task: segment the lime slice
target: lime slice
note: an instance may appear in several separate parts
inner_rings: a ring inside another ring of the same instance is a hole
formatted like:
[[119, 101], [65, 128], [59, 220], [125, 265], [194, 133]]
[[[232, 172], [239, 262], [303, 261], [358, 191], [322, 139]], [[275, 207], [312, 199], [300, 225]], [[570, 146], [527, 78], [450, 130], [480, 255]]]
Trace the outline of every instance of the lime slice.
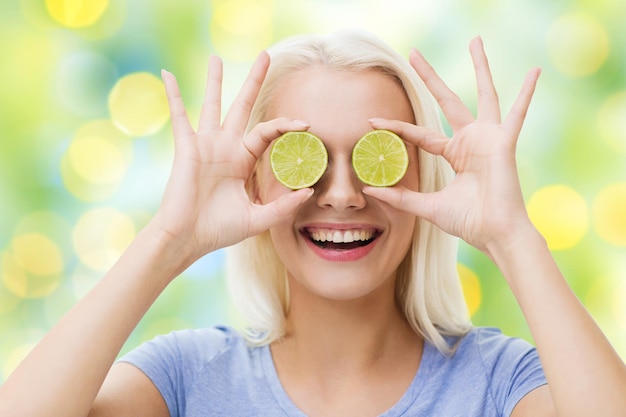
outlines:
[[316, 136], [308, 132], [287, 132], [280, 137], [274, 142], [270, 154], [270, 162], [272, 171], [279, 182], [285, 186], [294, 190], [309, 187], [316, 183], [323, 176], [328, 164], [328, 153], [322, 141]]
[[352, 153], [352, 164], [358, 178], [363, 182], [371, 186], [381, 187], [392, 186], [399, 182], [406, 173], [408, 166], [408, 153], [405, 145], [402, 139], [394, 133], [386, 130], [374, 130], [363, 136], [356, 144]]

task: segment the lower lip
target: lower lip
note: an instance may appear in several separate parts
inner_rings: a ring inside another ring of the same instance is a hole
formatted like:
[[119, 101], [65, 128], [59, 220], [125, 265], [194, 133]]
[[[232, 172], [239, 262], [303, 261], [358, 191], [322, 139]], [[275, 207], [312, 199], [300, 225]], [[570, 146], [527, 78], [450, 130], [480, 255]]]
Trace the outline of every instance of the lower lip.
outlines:
[[351, 262], [356, 261], [368, 255], [377, 243], [378, 238], [367, 245], [361, 247], [345, 250], [335, 250], [322, 248], [313, 243], [307, 236], [303, 236], [306, 243], [316, 255], [328, 261], [337, 262]]

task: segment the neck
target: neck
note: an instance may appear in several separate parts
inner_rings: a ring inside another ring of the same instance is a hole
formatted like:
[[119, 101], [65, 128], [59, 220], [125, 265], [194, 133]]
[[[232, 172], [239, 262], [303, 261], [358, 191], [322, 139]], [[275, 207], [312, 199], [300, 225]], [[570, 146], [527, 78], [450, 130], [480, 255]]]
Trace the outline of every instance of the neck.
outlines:
[[423, 341], [406, 322], [395, 304], [393, 282], [389, 279], [391, 288], [381, 288], [362, 298], [348, 301], [330, 300], [317, 297], [300, 287], [294, 282], [290, 282], [290, 310], [287, 316], [287, 332], [284, 338], [272, 344], [271, 349], [277, 373], [288, 395], [308, 416], [341, 415], [379, 415], [396, 403], [408, 388], [418, 369], [423, 349]]
[[331, 300], [317, 297], [299, 286], [299, 284], [291, 280], [290, 285], [290, 309], [287, 316], [287, 331], [285, 337], [272, 346], [275, 356], [286, 354], [294, 359], [299, 358], [300, 367], [307, 363], [313, 368], [319, 370], [321, 366], [354, 371], [364, 370], [379, 365], [387, 365], [390, 360], [398, 357], [400, 352], [409, 351], [411, 355], [418, 356], [422, 345], [421, 339], [407, 323], [396, 305], [392, 279], [384, 288], [380, 288], [364, 297], [353, 300]]

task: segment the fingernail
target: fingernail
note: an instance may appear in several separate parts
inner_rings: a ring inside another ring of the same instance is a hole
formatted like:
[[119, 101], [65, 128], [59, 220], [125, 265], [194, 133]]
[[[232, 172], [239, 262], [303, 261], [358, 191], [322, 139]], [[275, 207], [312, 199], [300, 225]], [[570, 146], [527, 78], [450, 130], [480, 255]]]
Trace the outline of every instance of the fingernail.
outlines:
[[385, 119], [381, 118], [370, 118], [369, 121], [372, 124], [376, 124], [381, 123], [385, 121]]
[[420, 51], [416, 48], [411, 48], [410, 53], [410, 55], [417, 56], [421, 57], [422, 55]]
[[294, 123], [300, 126], [305, 129], [310, 127], [310, 124], [304, 121], [300, 120], [293, 120]]

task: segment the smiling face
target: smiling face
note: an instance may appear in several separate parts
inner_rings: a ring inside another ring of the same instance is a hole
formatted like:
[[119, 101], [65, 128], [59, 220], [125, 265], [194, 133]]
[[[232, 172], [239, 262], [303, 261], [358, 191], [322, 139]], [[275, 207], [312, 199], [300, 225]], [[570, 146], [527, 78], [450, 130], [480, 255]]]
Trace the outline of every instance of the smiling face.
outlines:
[[[351, 164], [351, 152], [357, 140], [372, 129], [368, 120], [377, 117], [414, 122], [412, 108], [401, 85], [389, 76], [375, 71], [337, 71], [318, 66], [294, 72], [280, 82], [268, 106], [266, 119], [284, 117], [306, 121], [311, 125], [310, 132], [321, 138], [328, 150], [329, 162], [327, 171], [314, 187], [315, 193], [293, 217], [269, 230], [275, 249], [288, 271], [292, 301], [307, 296], [338, 300], [359, 299], [381, 290], [393, 293], [395, 272], [410, 247], [416, 220], [415, 216], [395, 209], [362, 193], [363, 184], [357, 178]], [[268, 163], [268, 150], [261, 159], [257, 172], [258, 202], [272, 202], [280, 195], [291, 191], [283, 186], [274, 178]], [[417, 152], [414, 147], [407, 145], [409, 152], [409, 170], [399, 184], [413, 190], [418, 190]]]

